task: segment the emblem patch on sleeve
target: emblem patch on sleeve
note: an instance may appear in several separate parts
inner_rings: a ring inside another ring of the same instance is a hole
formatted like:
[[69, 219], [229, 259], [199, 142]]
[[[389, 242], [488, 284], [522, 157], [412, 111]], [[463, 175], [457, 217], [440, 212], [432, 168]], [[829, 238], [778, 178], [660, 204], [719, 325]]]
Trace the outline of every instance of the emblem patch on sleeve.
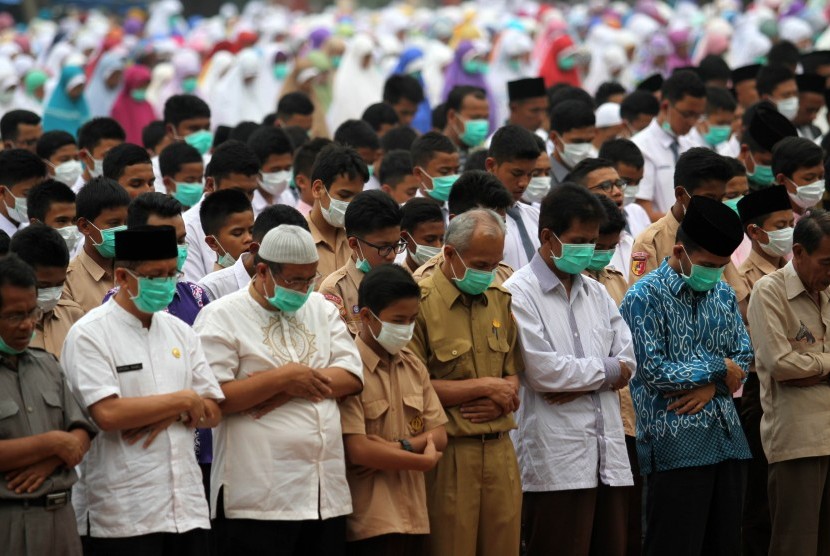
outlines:
[[631, 254], [631, 272], [636, 276], [641, 276], [645, 273], [646, 269], [646, 263], [648, 258], [648, 254], [644, 252], [636, 252]]

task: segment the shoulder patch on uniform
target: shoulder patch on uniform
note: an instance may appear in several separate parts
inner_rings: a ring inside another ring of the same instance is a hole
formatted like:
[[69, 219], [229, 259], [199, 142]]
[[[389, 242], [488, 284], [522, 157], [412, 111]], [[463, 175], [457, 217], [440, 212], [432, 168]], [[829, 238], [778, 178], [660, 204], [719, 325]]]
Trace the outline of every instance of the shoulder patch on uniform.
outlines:
[[646, 262], [648, 259], [648, 253], [640, 251], [632, 253], [631, 258], [631, 272], [636, 276], [641, 276], [645, 273], [646, 267]]
[[325, 293], [327, 294], [323, 294], [324, 298], [331, 302], [336, 304], [338, 305], [342, 305], [342, 300], [339, 296], [332, 294]]

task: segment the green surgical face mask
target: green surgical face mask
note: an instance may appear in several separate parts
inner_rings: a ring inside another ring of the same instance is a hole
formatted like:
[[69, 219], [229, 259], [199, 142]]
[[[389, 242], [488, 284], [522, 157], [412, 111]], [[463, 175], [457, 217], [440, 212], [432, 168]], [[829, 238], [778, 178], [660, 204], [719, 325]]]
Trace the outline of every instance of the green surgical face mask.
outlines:
[[775, 181], [775, 177], [770, 165], [761, 165], [757, 163], [751, 153], [749, 156], [754, 165], [754, 172], [747, 171], [747, 176], [749, 180], [758, 185], [763, 186], [771, 186]]
[[684, 246], [684, 252], [691, 265], [691, 272], [687, 276], [683, 271], [681, 261], [681, 276], [685, 283], [693, 290], [697, 292], [706, 292], [714, 288], [721, 280], [725, 267], [713, 268], [693, 264]]
[[208, 130], [200, 130], [185, 136], [184, 141], [198, 150], [200, 154], [205, 155], [211, 148], [213, 141], [213, 134]]
[[111, 259], [115, 257], [115, 233], [128, 229], [126, 225], [119, 226], [102, 230], [97, 228], [93, 223], [92, 226], [101, 233], [102, 239], [101, 244], [92, 243], [101, 256], [108, 259]]
[[446, 202], [454, 184], [460, 176], [457, 174], [446, 176], [429, 176], [432, 181], [432, 189], [427, 191], [428, 195], [434, 199], [442, 202]]
[[369, 272], [373, 268], [369, 262], [365, 257], [362, 252], [362, 248], [358, 239], [358, 248], [360, 253], [360, 257], [356, 262], [355, 267], [361, 272], [365, 274]]
[[726, 141], [730, 138], [732, 129], [730, 125], [710, 125], [708, 132], [704, 135], [704, 139], [709, 145], [716, 146]]
[[131, 91], [130, 95], [134, 100], [138, 102], [142, 102], [146, 100], [147, 93], [146, 89], [136, 89]]
[[589, 267], [593, 259], [595, 248], [595, 244], [566, 244], [561, 241], [556, 234], [552, 234], [560, 243], [562, 247], [561, 255], [557, 257], [552, 254], [550, 255], [556, 267], [561, 271], [570, 274], [579, 274]]
[[204, 192], [204, 184], [200, 182], [198, 183], [176, 183], [176, 191], [173, 195], [173, 197], [186, 207], [191, 207], [198, 203]]
[[187, 244], [177, 246], [178, 251], [177, 258], [177, 269], [180, 273], [183, 269], [188, 255], [188, 248]]
[[[13, 356], [22, 354], [28, 347], [21, 350], [17, 350], [13, 348], [6, 343], [2, 337], [0, 337], [0, 353]], [[30, 341], [35, 338], [35, 332], [33, 331]]]
[[469, 60], [463, 63], [464, 71], [471, 74], [483, 75], [489, 73], [489, 64], [486, 62], [481, 60], [477, 60]]
[[594, 252], [591, 260], [587, 267], [590, 270], [598, 272], [602, 270], [609, 265], [615, 253], [615, 248], [610, 250], [594, 250]]
[[275, 79], [281, 81], [287, 77], [288, 73], [288, 68], [287, 64], [283, 63], [278, 63], [273, 66], [273, 74]]
[[737, 214], [740, 216], [738, 207], [738, 203], [744, 196], [739, 196], [734, 198], [724, 200], [723, 203], [730, 208]]
[[460, 137], [461, 141], [469, 147], [476, 147], [482, 144], [485, 140], [489, 132], [489, 122], [485, 119], [472, 119], [464, 121], [464, 130]]
[[468, 268], [459, 254], [458, 257], [465, 269], [464, 277], [459, 278], [455, 276], [455, 271], [451, 268], [453, 272], [453, 280], [460, 291], [471, 295], [479, 295], [485, 292], [493, 282], [495, 275], [495, 270], [488, 272]]
[[140, 277], [129, 271], [126, 271], [132, 276], [138, 280], [138, 293], [134, 295], [128, 290], [132, 300], [138, 310], [144, 313], [154, 313], [165, 309], [172, 301], [175, 293], [177, 281], [175, 277], [154, 278]]
[[185, 94], [191, 94], [195, 91], [197, 87], [198, 81], [196, 77], [190, 77], [182, 80], [182, 89]]
[[558, 64], [561, 70], [566, 71], [570, 71], [575, 67], [576, 63], [576, 59], [572, 56], [568, 56], [559, 60]]
[[310, 285], [306, 292], [302, 293], [277, 285], [272, 273], [271, 277], [275, 285], [274, 295], [266, 299], [272, 306], [281, 311], [287, 313], [294, 313], [300, 309], [307, 301], [314, 289], [314, 285]]

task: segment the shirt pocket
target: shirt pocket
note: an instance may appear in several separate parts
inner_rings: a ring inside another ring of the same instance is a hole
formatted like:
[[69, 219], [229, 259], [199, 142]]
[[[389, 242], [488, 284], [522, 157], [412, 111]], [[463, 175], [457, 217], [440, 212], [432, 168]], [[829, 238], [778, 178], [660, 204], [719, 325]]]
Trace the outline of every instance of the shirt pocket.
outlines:
[[488, 335], [488, 346], [490, 351], [489, 356], [492, 363], [491, 368], [492, 370], [497, 372], [496, 376], [502, 376], [504, 373], [505, 361], [510, 350], [510, 345], [504, 334], [494, 334], [492, 333]]
[[366, 435], [375, 435], [384, 437], [384, 425], [386, 421], [385, 416], [387, 415], [390, 405], [388, 400], [380, 399], [381, 400], [367, 401], [362, 402], [365, 422]]
[[434, 359], [429, 369], [433, 378], [447, 380], [461, 380], [471, 378], [473, 374], [472, 343], [465, 339], [456, 339], [449, 341], [437, 341], [433, 346]]
[[408, 436], [416, 436], [425, 431], [425, 423], [423, 414], [424, 400], [422, 394], [412, 394], [403, 396], [403, 400], [406, 422], [407, 432]]
[[611, 353], [611, 349], [613, 345], [615, 334], [614, 330], [606, 328], [599, 327], [592, 329], [590, 337], [591, 346], [591, 351], [585, 353], [586, 356], [593, 355], [600, 357], [609, 357]]
[[8, 399], [6, 400], [0, 400], [0, 439], [8, 439], [15, 438], [20, 435], [15, 434], [15, 426], [17, 419], [13, 418], [19, 414], [19, 407], [17, 403], [12, 400]]
[[44, 390], [42, 394], [48, 416], [47, 426], [56, 426], [62, 429], [63, 421], [63, 406], [61, 397], [59, 393], [52, 390]]

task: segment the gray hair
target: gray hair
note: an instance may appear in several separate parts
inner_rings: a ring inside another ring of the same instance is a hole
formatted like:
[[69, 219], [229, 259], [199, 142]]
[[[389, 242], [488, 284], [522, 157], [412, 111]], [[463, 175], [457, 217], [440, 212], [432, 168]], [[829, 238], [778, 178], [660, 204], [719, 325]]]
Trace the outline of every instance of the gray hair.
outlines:
[[824, 237], [830, 236], [830, 212], [815, 208], [809, 210], [805, 215], [800, 218], [794, 229], [793, 238], [794, 243], [802, 245], [808, 254], [812, 254], [819, 246]]
[[469, 248], [474, 233], [479, 230], [485, 236], [500, 239], [504, 238], [507, 230], [503, 219], [499, 214], [489, 209], [473, 209], [455, 217], [450, 221], [445, 237], [445, 244], [453, 246], [459, 253], [463, 253]]

